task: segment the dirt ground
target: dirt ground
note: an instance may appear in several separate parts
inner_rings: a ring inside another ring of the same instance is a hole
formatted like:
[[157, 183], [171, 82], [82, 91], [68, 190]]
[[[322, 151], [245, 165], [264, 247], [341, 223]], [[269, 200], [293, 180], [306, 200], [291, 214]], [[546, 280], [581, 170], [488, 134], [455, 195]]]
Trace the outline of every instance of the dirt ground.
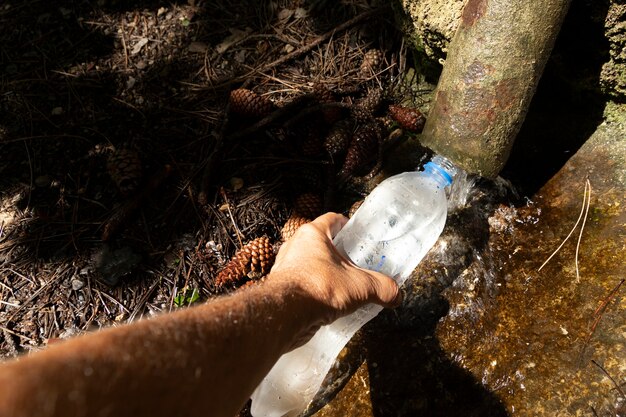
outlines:
[[[243, 243], [267, 235], [272, 243], [280, 243], [280, 230], [290, 214], [295, 196], [308, 192], [323, 197], [323, 210], [345, 211], [361, 197], [355, 181], [375, 168], [376, 158], [367, 157], [354, 175], [336, 180], [343, 161], [323, 152], [304, 152], [308, 141], [321, 141], [331, 125], [321, 124], [314, 139], [305, 135], [324, 105], [339, 112], [340, 118], [354, 118], [353, 109], [373, 92], [383, 92], [384, 107], [397, 100], [400, 82], [415, 62], [396, 30], [391, 9], [359, 0], [338, 2], [285, 0], [270, 1], [124, 1], [113, 0], [52, 2], [38, 0], [26, 2], [8, 1], [0, 4], [0, 150], [0, 356], [7, 357], [42, 348], [53, 341], [106, 326], [119, 324], [202, 301], [218, 294], [214, 278]], [[243, 86], [270, 100], [277, 109], [265, 118], [240, 119], [228, 111], [229, 92]], [[129, 190], [116, 185], [111, 160], [122, 149], [139, 156]], [[408, 95], [421, 107], [427, 104], [420, 90]], [[378, 50], [379, 61], [363, 64], [369, 50]], [[333, 99], [322, 99], [316, 91], [331, 91]]]

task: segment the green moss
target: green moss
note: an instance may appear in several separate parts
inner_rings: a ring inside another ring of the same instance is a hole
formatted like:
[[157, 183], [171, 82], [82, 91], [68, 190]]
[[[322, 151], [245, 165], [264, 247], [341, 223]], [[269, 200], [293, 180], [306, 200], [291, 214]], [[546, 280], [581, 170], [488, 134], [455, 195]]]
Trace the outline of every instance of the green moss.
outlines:
[[604, 109], [603, 116], [606, 121], [612, 123], [618, 123], [626, 126], [626, 105], [618, 103], [612, 101], [608, 101]]

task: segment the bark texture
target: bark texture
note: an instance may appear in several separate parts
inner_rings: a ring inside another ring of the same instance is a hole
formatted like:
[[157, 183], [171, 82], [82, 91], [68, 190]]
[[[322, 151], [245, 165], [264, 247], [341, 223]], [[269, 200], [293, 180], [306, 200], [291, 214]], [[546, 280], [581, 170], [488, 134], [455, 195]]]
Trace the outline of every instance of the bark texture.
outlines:
[[468, 0], [462, 11], [458, 29], [449, 47], [448, 54], [424, 131], [423, 142], [435, 151], [451, 159], [467, 171], [491, 178], [497, 176], [508, 158], [512, 145], [526, 114], [528, 107], [569, 5], [570, 0], [545, 0], [539, 3], [522, 0]]

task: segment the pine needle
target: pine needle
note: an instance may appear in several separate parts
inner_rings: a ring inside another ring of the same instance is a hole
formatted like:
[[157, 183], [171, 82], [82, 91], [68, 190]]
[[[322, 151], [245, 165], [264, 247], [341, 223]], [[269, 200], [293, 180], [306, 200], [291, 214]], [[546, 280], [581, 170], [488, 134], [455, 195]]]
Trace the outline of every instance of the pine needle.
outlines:
[[591, 191], [591, 187], [589, 179], [586, 180], [585, 188], [587, 196], [585, 211], [583, 218], [583, 223], [582, 223], [580, 231], [576, 248], [575, 257], [576, 278], [576, 282], [580, 282], [579, 268], [579, 264], [578, 260], [579, 256], [579, 250], [582, 237], [590, 205]]
[[[576, 229], [582, 218], [586, 207], [588, 212], [588, 203], [590, 199], [590, 183], [587, 179], [584, 190], [582, 207], [578, 218], [575, 224], [565, 239], [561, 243], [557, 248], [546, 260], [538, 269], [539, 271], [556, 255], [571, 236]], [[577, 255], [576, 256], [576, 264], [577, 278], [578, 276], [578, 270]], [[582, 228], [581, 233], [579, 237], [579, 244], [582, 234]], [[577, 253], [578, 255], [578, 247], [577, 249]]]

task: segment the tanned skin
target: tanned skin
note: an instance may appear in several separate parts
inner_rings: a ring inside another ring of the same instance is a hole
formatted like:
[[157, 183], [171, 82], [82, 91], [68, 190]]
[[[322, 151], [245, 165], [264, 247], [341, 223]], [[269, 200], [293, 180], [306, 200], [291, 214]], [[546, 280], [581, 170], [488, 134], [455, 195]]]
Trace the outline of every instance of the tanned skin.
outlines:
[[337, 252], [331, 240], [346, 222], [345, 217], [331, 212], [300, 228], [293, 238], [284, 244], [266, 281], [261, 285], [213, 300], [203, 305], [95, 333], [54, 345], [43, 351], [0, 365], [0, 417], [145, 416], [155, 417], [192, 416], [233, 417], [248, 399], [255, 388], [282, 354], [306, 342], [319, 327], [372, 302], [391, 307], [399, 303], [400, 297], [397, 285], [388, 276], [356, 267]]

